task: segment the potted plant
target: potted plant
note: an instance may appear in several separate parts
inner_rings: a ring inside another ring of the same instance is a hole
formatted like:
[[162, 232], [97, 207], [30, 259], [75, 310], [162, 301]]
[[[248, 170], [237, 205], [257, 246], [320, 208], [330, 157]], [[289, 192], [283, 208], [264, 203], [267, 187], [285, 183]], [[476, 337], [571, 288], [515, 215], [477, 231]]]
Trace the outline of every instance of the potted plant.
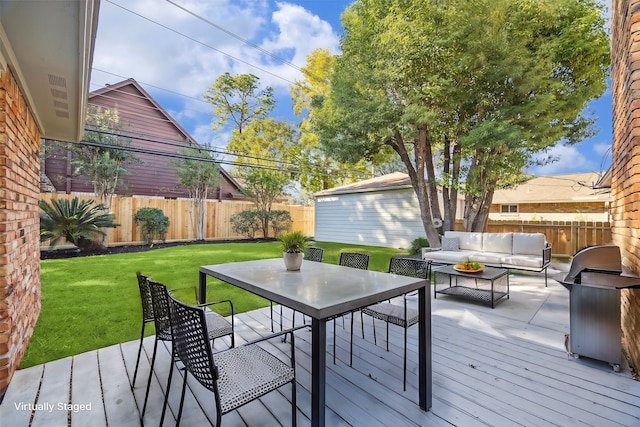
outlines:
[[282, 246], [284, 260], [286, 269], [292, 271], [299, 270], [303, 259], [305, 249], [306, 249], [311, 238], [299, 231], [292, 231], [290, 232], [282, 233], [278, 238]]

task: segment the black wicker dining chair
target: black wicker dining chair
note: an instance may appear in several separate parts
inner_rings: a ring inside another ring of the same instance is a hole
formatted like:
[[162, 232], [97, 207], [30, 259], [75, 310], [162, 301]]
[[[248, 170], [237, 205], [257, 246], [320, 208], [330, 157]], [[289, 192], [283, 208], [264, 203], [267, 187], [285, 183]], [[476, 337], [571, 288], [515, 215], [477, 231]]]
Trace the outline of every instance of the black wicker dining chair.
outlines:
[[135, 387], [135, 385], [143, 343], [145, 328], [147, 324], [154, 321], [154, 316], [152, 302], [148, 284], [150, 278], [138, 272], [136, 272], [137, 280], [141, 299], [142, 311], [142, 325], [136, 363], [132, 383], [132, 387]]
[[[342, 252], [339, 261], [339, 265], [358, 269], [367, 270], [369, 261], [369, 255], [367, 254], [350, 252]], [[345, 326], [344, 319], [344, 314], [342, 314], [333, 318], [334, 335], [333, 338], [333, 346], [334, 350], [333, 355], [333, 362], [335, 365], [336, 357], [336, 324], [335, 319], [338, 317], [342, 317], [343, 323], [343, 330]], [[350, 348], [350, 359], [349, 366], [352, 366], [352, 341], [351, 339]], [[353, 330], [353, 312], [351, 315], [351, 327]]]
[[[219, 352], [213, 353], [209, 342], [204, 309], [200, 307], [193, 307], [176, 300], [170, 296], [169, 300], [171, 317], [173, 355], [184, 364], [184, 374], [179, 408], [176, 420], [176, 427], [180, 424], [188, 375], [192, 375], [198, 382], [214, 394], [216, 426], [219, 426], [223, 415], [291, 382], [292, 425], [296, 427], [296, 417], [295, 337], [292, 330], [282, 331], [245, 344], [241, 346]], [[290, 349], [290, 366], [261, 347], [257, 343], [288, 333], [292, 334]], [[163, 410], [159, 425], [163, 424], [170, 393], [166, 392]], [[173, 372], [173, 368], [169, 373], [169, 383]]]
[[[155, 337], [154, 346], [142, 413], [143, 418], [146, 411], [146, 407], [151, 383], [154, 371], [154, 367], [157, 351], [158, 342], [163, 341], [168, 342], [172, 341], [172, 335], [170, 319], [170, 309], [169, 304], [170, 292], [165, 285], [148, 279], [148, 287], [152, 300], [154, 315], [154, 321], [156, 332]], [[231, 347], [235, 346], [233, 317], [234, 317], [232, 301], [225, 300], [212, 303], [203, 304], [199, 306], [203, 308], [210, 305], [222, 302], [228, 303], [231, 307], [231, 317], [232, 321], [230, 322], [220, 315], [210, 310], [205, 310], [205, 318], [207, 326], [208, 338], [212, 347], [216, 338], [227, 336], [231, 336]], [[169, 383], [166, 391], [168, 394]]]
[[323, 250], [322, 248], [314, 247], [308, 247], [304, 257], [305, 260], [316, 262], [322, 262], [323, 258]]
[[[364, 340], [364, 326], [363, 315], [367, 315], [372, 316], [374, 337], [374, 344], [377, 344], [375, 324], [375, 318], [386, 322], [386, 350], [389, 351], [389, 323], [402, 327], [404, 331], [403, 390], [406, 391], [407, 351], [407, 332], [410, 327], [418, 323], [419, 318], [419, 314], [417, 309], [407, 306], [407, 294], [403, 294], [403, 305], [399, 305], [388, 302], [382, 302], [361, 309], [362, 336]], [[388, 272], [395, 274], [417, 278], [428, 279], [430, 270], [430, 262], [419, 258], [391, 257]], [[417, 293], [414, 292], [408, 295], [414, 295]]]

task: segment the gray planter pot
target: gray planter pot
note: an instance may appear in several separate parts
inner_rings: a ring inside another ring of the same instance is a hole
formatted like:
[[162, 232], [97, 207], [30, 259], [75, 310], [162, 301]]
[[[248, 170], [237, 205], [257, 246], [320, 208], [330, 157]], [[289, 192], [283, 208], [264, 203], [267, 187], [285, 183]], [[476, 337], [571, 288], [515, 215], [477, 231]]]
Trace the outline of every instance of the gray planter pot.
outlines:
[[304, 255], [303, 253], [290, 253], [284, 252], [283, 257], [286, 269], [290, 271], [295, 271], [300, 270], [302, 262]]

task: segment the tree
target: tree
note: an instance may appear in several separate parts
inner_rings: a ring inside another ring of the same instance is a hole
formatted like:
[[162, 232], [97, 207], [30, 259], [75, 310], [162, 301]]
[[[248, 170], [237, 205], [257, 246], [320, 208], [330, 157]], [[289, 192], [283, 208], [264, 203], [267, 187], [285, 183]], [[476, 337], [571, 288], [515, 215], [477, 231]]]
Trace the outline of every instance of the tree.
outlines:
[[213, 130], [217, 130], [230, 120], [235, 124], [235, 128], [241, 133], [250, 121], [266, 118], [274, 108], [273, 89], [270, 87], [260, 90], [258, 86], [259, 77], [251, 74], [240, 74], [233, 77], [227, 72], [217, 78], [215, 82], [209, 87], [204, 95], [204, 100], [213, 105], [215, 118], [212, 124]]
[[122, 184], [121, 178], [128, 173], [127, 166], [142, 162], [130, 152], [122, 149], [131, 145], [130, 139], [119, 136], [124, 124], [120, 122], [117, 109], [104, 109], [98, 106], [88, 106], [86, 125], [87, 129], [82, 140], [96, 145], [76, 144], [66, 145], [73, 153], [72, 163], [75, 167], [74, 174], [87, 177], [93, 185], [97, 203], [104, 206], [107, 213], [111, 206], [111, 200], [118, 186]]
[[284, 194], [286, 186], [290, 183], [291, 174], [290, 170], [293, 166], [290, 160], [290, 153], [295, 140], [295, 131], [287, 123], [269, 119], [252, 121], [241, 134], [237, 129], [232, 133], [232, 137], [227, 146], [228, 150], [234, 154], [242, 157], [244, 166], [238, 167], [236, 172], [244, 179], [243, 192], [253, 199], [257, 210], [262, 212], [260, 218], [262, 223], [263, 237], [269, 237], [272, 203]]
[[461, 0], [445, 2], [434, 0], [360, 0], [349, 7], [342, 16], [345, 33], [341, 43], [342, 55], [337, 58], [331, 77], [331, 92], [317, 109], [317, 128], [327, 149], [342, 160], [371, 159], [390, 146], [403, 161], [419, 201], [422, 219], [430, 246], [439, 247], [441, 243], [433, 220], [442, 218], [437, 186], [443, 191], [445, 230], [453, 227], [458, 191], [465, 193], [465, 225], [468, 230], [483, 230], [494, 190], [521, 179], [523, 168], [533, 163], [535, 154], [545, 151], [561, 140], [574, 144], [589, 133], [591, 120], [581, 114], [587, 102], [604, 92], [609, 60], [609, 41], [603, 27], [602, 6], [592, 0], [558, 0], [541, 2], [529, 0]]
[[40, 242], [50, 240], [50, 247], [54, 247], [63, 239], [83, 250], [90, 250], [96, 245], [95, 238], [106, 234], [101, 228], [115, 228], [114, 215], [106, 213], [103, 205], [97, 204], [92, 200], [81, 201], [76, 197], [70, 200], [66, 199], [53, 199], [49, 202], [43, 200], [39, 200], [40, 214]]
[[299, 126], [299, 140], [292, 155], [297, 159], [296, 164], [302, 172], [299, 181], [302, 189], [309, 191], [320, 191], [340, 185], [356, 181], [369, 173], [370, 165], [362, 159], [354, 163], [342, 163], [328, 154], [324, 146], [320, 144], [319, 135], [314, 131], [315, 109], [311, 107], [314, 103], [321, 102], [329, 93], [331, 86], [330, 80], [332, 65], [334, 58], [327, 49], [318, 49], [310, 53], [306, 60], [306, 65], [301, 69], [304, 79], [295, 82], [289, 89], [292, 97], [294, 114], [302, 116]]
[[205, 204], [209, 191], [218, 187], [223, 179], [218, 165], [215, 161], [207, 147], [204, 147], [188, 147], [181, 150], [181, 152], [185, 157], [173, 162], [172, 165], [176, 171], [181, 185], [187, 189], [194, 210], [196, 238], [198, 240], [204, 240], [204, 230]]

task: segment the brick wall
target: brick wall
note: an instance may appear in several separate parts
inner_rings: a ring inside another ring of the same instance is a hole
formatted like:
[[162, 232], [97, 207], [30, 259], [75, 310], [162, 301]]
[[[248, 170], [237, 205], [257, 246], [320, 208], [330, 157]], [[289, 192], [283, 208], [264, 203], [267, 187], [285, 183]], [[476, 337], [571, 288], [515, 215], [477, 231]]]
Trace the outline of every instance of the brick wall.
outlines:
[[0, 69], [0, 398], [4, 392], [23, 355], [40, 311], [39, 230], [39, 148], [40, 134], [22, 95], [10, 71]]
[[[640, 0], [613, 0], [611, 29], [612, 39], [612, 74], [613, 120], [612, 185], [612, 239], [622, 250], [623, 264], [636, 274], [640, 274], [640, 37]], [[626, 290], [622, 292], [622, 313], [623, 347], [636, 371], [640, 371], [640, 290]]]

